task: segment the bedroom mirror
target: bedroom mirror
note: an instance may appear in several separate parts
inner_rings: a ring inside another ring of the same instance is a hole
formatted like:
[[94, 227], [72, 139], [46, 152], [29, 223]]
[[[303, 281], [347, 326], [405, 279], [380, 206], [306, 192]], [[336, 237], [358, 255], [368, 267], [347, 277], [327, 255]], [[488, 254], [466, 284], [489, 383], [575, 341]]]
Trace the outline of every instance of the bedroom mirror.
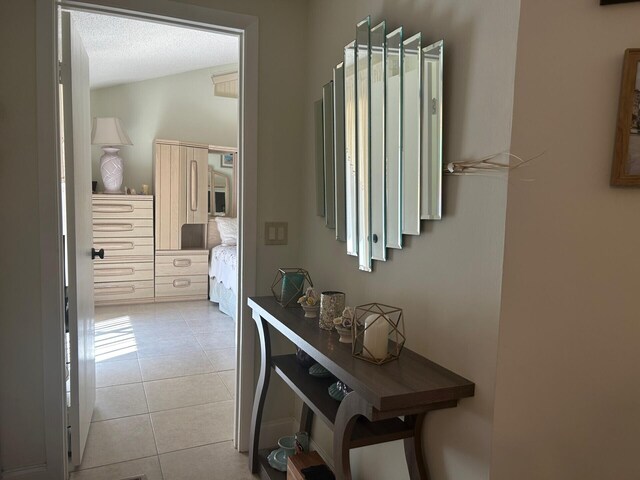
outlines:
[[208, 171], [209, 176], [208, 185], [208, 191], [209, 213], [210, 216], [225, 216], [229, 214], [229, 199], [230, 181], [227, 176], [214, 170], [213, 167], [209, 166]]
[[357, 192], [356, 136], [356, 68], [355, 41], [345, 47], [344, 56], [344, 104], [345, 126], [345, 164], [346, 168], [345, 179], [346, 231], [347, 255], [358, 255]]
[[421, 34], [419, 33], [403, 41], [403, 92], [402, 109], [403, 113], [402, 124], [403, 129], [402, 142], [403, 146], [402, 169], [402, 211], [403, 215], [402, 228], [402, 234], [420, 235], [421, 177], [421, 49]]
[[338, 241], [346, 241], [346, 212], [345, 189], [345, 140], [344, 99], [344, 70], [342, 62], [334, 68], [333, 74], [334, 96], [333, 106], [334, 114], [333, 128], [334, 130], [334, 159], [335, 181], [335, 203], [336, 211], [335, 215], [336, 237]]
[[371, 271], [371, 248], [372, 240], [371, 236], [370, 201], [370, 147], [371, 143], [370, 128], [371, 119], [370, 112], [370, 18], [368, 17], [357, 25], [356, 34], [356, 96], [357, 100], [356, 119], [357, 171], [357, 212], [359, 269], [366, 271]]
[[385, 129], [386, 177], [386, 246], [390, 248], [402, 249], [401, 198], [401, 166], [402, 150], [401, 146], [402, 124], [402, 41], [403, 31], [401, 27], [386, 35], [386, 81], [385, 116], [386, 120]]
[[370, 95], [371, 101], [370, 116], [370, 144], [371, 150], [370, 154], [371, 236], [371, 255], [374, 260], [386, 261], [386, 207], [385, 194], [386, 188], [385, 165], [385, 67], [386, 60], [385, 55], [386, 30], [385, 22], [381, 23], [371, 29], [370, 36], [371, 49], [370, 58]]
[[423, 102], [422, 125], [422, 184], [423, 190], [422, 195], [421, 218], [429, 220], [441, 219], [442, 199], [442, 99], [443, 77], [442, 72], [443, 42], [440, 41], [422, 49], [422, 82]]
[[333, 123], [334, 119], [333, 108], [333, 83], [332, 81], [324, 85], [323, 90], [323, 130], [324, 146], [323, 151], [324, 155], [325, 201], [325, 225], [331, 229], [335, 228], [335, 173], [334, 169], [335, 165], [334, 154], [334, 130]]

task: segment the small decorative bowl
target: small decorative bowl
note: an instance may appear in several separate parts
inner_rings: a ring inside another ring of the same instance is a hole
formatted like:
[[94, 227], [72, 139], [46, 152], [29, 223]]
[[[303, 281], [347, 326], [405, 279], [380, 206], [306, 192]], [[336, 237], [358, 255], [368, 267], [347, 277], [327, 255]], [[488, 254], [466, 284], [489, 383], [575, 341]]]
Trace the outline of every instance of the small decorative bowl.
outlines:
[[303, 303], [302, 308], [304, 309], [305, 313], [305, 318], [317, 318], [319, 310], [319, 305], [304, 305]]
[[340, 336], [339, 341], [340, 343], [344, 343], [351, 344], [353, 340], [352, 333], [352, 328], [347, 328], [340, 325], [335, 325], [335, 328], [337, 332], [338, 332]]
[[295, 436], [283, 436], [278, 439], [278, 446], [284, 450], [286, 456], [288, 457], [296, 453], [295, 446]]

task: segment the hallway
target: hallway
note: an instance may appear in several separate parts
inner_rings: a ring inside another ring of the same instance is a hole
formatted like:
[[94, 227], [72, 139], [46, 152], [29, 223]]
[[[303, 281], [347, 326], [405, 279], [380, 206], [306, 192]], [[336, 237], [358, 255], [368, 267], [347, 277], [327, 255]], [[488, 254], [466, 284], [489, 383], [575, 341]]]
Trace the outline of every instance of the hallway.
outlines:
[[96, 405], [80, 471], [74, 472], [70, 478], [77, 480], [116, 479], [145, 474], [148, 480], [212, 480], [216, 478], [250, 479], [245, 455], [238, 454], [232, 445], [235, 384], [235, 324], [231, 318], [221, 313], [215, 305], [207, 301], [164, 303], [96, 308], [95, 335], [96, 377]]

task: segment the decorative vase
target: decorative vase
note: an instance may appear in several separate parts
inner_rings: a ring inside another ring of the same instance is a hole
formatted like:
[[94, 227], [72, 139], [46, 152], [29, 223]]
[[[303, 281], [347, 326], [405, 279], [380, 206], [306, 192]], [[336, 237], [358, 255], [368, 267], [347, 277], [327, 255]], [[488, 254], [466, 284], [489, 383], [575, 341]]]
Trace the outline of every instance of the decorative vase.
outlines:
[[338, 332], [340, 336], [339, 341], [340, 343], [344, 343], [351, 344], [352, 342], [352, 330], [351, 328], [347, 328], [340, 325], [335, 325], [335, 328], [337, 332]]
[[121, 188], [123, 181], [123, 160], [118, 155], [119, 148], [109, 147], [103, 147], [104, 154], [102, 156], [100, 160], [100, 169], [105, 190], [105, 193], [121, 193]]
[[302, 307], [305, 312], [305, 318], [316, 318], [318, 314], [319, 310], [319, 306], [317, 305], [304, 305], [303, 303]]
[[333, 291], [327, 291], [321, 293], [320, 310], [320, 314], [319, 325], [321, 329], [328, 330], [332, 330], [334, 326], [333, 320], [340, 316], [345, 307], [345, 295], [343, 292]]
[[296, 350], [296, 360], [298, 364], [307, 369], [316, 363], [314, 359], [308, 354], [305, 351], [298, 347]]

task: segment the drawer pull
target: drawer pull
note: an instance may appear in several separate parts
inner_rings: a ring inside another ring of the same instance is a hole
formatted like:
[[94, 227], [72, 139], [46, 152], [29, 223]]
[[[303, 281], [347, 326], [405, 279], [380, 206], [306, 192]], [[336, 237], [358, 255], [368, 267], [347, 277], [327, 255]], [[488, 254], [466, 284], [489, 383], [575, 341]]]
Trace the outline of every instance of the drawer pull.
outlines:
[[130, 250], [134, 249], [134, 242], [105, 242], [97, 244], [101, 248], [105, 248], [109, 251], [114, 250]]
[[99, 213], [130, 213], [134, 211], [134, 205], [104, 204], [93, 205], [94, 212]]
[[191, 259], [174, 259], [173, 262], [174, 267], [190, 267], [191, 265]]
[[135, 285], [122, 286], [118, 285], [119, 286], [113, 285], [108, 286], [102, 285], [95, 285], [94, 295], [97, 296], [110, 296], [108, 295], [135, 293]]
[[102, 269], [102, 268], [98, 269], [98, 276], [112, 276], [131, 275], [135, 274], [135, 268], [131, 267], [129, 268], [106, 268]]
[[112, 223], [108, 224], [94, 224], [94, 231], [110, 232], [133, 231], [134, 227], [132, 223]]
[[185, 288], [190, 286], [192, 282], [188, 279], [175, 279], [177, 280], [173, 280], [173, 286], [176, 288]]

